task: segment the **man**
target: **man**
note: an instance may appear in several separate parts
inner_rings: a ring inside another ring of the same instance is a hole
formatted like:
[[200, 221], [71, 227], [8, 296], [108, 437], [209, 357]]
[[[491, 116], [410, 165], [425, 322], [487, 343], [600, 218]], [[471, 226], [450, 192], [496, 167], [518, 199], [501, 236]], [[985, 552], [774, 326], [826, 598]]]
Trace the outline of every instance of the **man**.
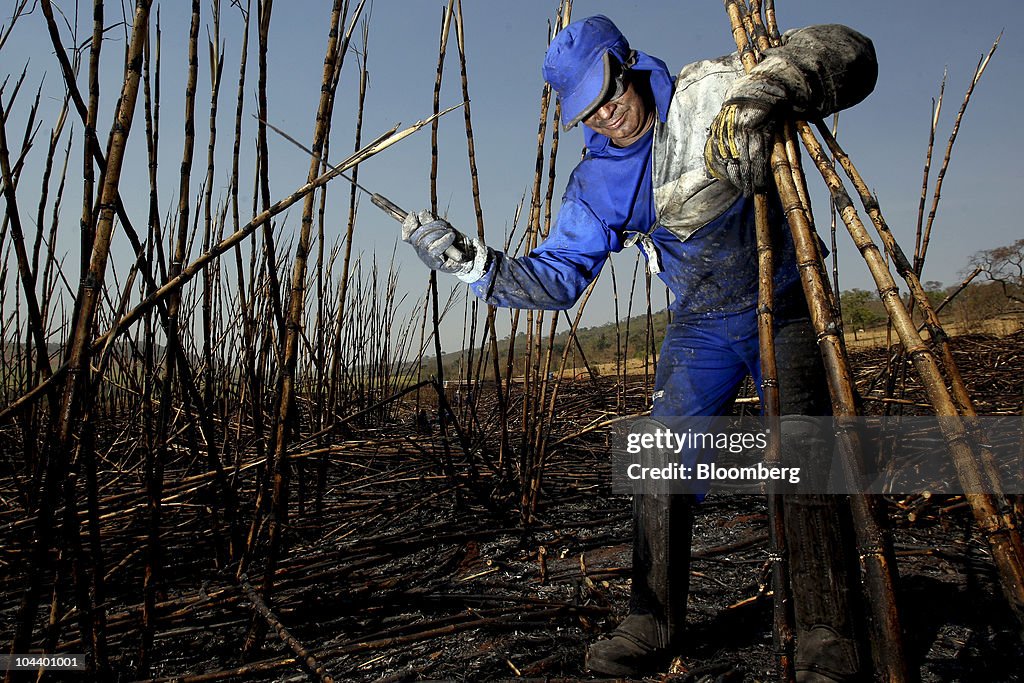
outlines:
[[[408, 215], [402, 234], [429, 267], [458, 276], [489, 304], [518, 308], [563, 309], [571, 307], [610, 254], [638, 242], [652, 273], [656, 273], [676, 295], [656, 374], [651, 415], [652, 427], [677, 416], [714, 416], [726, 413], [748, 373], [761, 387], [756, 318], [757, 270], [752, 193], [770, 189], [769, 155], [776, 122], [788, 116], [816, 119], [857, 103], [873, 89], [877, 68], [871, 41], [850, 29], [835, 25], [810, 27], [793, 32], [749, 74], [745, 74], [737, 54], [687, 65], [674, 80], [662, 61], [633, 49], [610, 20], [598, 15], [571, 24], [556, 35], [545, 56], [543, 75], [559, 95], [564, 128], [583, 122], [587, 152], [570, 177], [558, 217], [546, 241], [525, 257], [512, 258], [464, 235], [427, 212]], [[634, 495], [634, 540], [630, 614], [609, 637], [589, 647], [587, 668], [609, 675], [638, 675], [663, 668], [682, 650], [694, 505], [691, 495]], [[848, 552], [849, 514], [842, 502], [825, 496], [790, 496], [786, 505], [787, 535], [797, 631], [798, 681], [858, 681], [862, 666], [854, 620], [855, 561]], [[803, 464], [827, 455], [815, 422], [800, 416], [828, 415], [830, 407], [819, 355], [795, 265], [791, 238], [776, 196], [772, 192], [776, 340], [782, 405], [784, 454]]]

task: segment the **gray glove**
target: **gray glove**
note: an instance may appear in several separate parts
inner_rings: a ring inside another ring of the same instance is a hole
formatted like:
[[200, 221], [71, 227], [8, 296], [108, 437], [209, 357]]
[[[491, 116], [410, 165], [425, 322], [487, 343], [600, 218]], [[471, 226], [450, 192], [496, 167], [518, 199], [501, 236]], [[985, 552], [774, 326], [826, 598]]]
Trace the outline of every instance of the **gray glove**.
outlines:
[[775, 124], [786, 103], [786, 96], [783, 88], [769, 79], [744, 76], [729, 90], [729, 97], [712, 123], [704, 151], [706, 168], [712, 176], [730, 183], [742, 191], [745, 196], [769, 189], [771, 180], [770, 159], [774, 140]]
[[465, 282], [470, 283], [477, 281], [483, 276], [487, 263], [488, 250], [478, 238], [470, 239], [454, 228], [445, 220], [436, 218], [430, 211], [424, 210], [418, 213], [414, 212], [409, 213], [403, 223], [402, 230], [403, 240], [411, 244], [422, 261], [432, 270], [455, 275]]

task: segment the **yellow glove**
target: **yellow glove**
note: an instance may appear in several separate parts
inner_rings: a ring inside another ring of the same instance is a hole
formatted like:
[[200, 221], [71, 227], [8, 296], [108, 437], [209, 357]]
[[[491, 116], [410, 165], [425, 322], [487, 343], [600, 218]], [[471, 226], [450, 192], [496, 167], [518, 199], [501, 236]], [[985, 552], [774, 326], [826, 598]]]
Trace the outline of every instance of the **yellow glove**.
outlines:
[[770, 185], [770, 159], [775, 130], [773, 115], [773, 106], [759, 99], [749, 98], [734, 98], [726, 101], [712, 123], [704, 151], [704, 157], [707, 171], [714, 177], [732, 184], [746, 196], [767, 190]]

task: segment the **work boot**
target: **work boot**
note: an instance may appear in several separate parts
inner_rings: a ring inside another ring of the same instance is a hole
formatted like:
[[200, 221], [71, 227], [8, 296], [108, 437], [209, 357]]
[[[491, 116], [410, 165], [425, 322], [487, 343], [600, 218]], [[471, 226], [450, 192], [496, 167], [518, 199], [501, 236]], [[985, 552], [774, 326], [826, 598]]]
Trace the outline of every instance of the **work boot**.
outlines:
[[794, 609], [796, 638], [795, 667], [797, 683], [844, 683], [862, 680], [856, 633], [856, 569], [850, 548], [848, 526], [842, 516], [847, 506], [844, 496], [802, 494], [786, 496], [784, 506], [787, 548]]
[[608, 637], [591, 645], [587, 653], [586, 668], [593, 672], [615, 676], [634, 676], [665, 669], [680, 648], [685, 621], [694, 507], [693, 495], [639, 494], [633, 498], [634, 535], [630, 614]]

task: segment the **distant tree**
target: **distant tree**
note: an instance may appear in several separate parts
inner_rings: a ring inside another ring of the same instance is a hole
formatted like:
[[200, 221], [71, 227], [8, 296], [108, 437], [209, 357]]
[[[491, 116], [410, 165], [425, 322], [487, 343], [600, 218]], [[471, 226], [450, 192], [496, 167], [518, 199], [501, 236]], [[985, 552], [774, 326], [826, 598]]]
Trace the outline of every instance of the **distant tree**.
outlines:
[[991, 282], [983, 282], [979, 284], [973, 284], [968, 287], [954, 300], [953, 311], [958, 322], [968, 329], [973, 329], [976, 323], [1005, 314], [1010, 302], [1005, 295], [999, 283]]
[[932, 308], [937, 307], [944, 299], [947, 292], [942, 282], [934, 280], [930, 280], [922, 283], [923, 288]]
[[1019, 239], [1011, 244], [977, 252], [971, 258], [969, 265], [971, 269], [980, 267], [982, 275], [988, 280], [998, 284], [1007, 299], [1018, 304], [1024, 304], [1024, 239]]
[[886, 318], [877, 309], [878, 303], [876, 293], [869, 291], [855, 288], [841, 293], [840, 301], [844, 324], [847, 328], [853, 330], [855, 340], [858, 339], [858, 334], [860, 330], [881, 322]]

